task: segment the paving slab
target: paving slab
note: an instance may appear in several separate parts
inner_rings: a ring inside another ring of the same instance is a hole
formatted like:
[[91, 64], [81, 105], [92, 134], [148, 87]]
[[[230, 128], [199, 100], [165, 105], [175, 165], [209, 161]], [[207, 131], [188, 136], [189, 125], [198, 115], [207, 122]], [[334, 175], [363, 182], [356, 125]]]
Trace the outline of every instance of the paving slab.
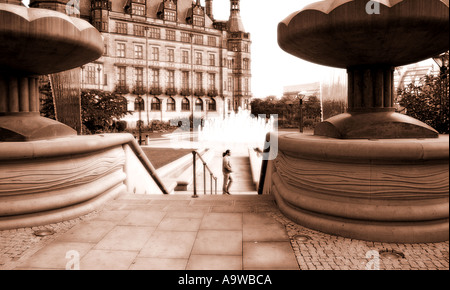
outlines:
[[298, 270], [298, 265], [294, 255], [292, 255], [292, 248], [288, 240], [281, 242], [243, 242], [243, 266], [244, 270]]
[[194, 246], [192, 250], [192, 254], [203, 255], [230, 255], [234, 256], [238, 255], [242, 255], [242, 231], [236, 230], [199, 230]]
[[146, 243], [140, 250], [139, 257], [167, 258], [188, 259], [195, 241], [197, 233], [193, 232], [180, 231], [181, 228], [176, 231], [164, 231], [158, 230], [154, 232], [150, 238]]

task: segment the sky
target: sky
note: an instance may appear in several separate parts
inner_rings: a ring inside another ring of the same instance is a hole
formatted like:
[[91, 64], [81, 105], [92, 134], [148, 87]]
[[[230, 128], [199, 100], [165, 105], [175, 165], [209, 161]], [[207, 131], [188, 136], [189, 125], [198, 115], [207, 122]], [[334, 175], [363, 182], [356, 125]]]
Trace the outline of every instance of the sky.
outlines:
[[[277, 38], [277, 28], [279, 23], [291, 14], [304, 8], [306, 6], [319, 0], [241, 0], [241, 15], [245, 30], [251, 34], [252, 44], [252, 92], [254, 97], [263, 98], [270, 95], [274, 95], [278, 97], [282, 96], [284, 86], [289, 86], [316, 82], [320, 82], [325, 75], [331, 74], [337, 69], [322, 66], [304, 61], [283, 51], [278, 45]], [[227, 20], [230, 12], [230, 0], [214, 0], [213, 5], [213, 13], [215, 18], [219, 20]]]
[[[307, 5], [314, 2], [319, 2], [316, 0], [241, 0], [241, 15], [245, 30], [251, 34], [252, 44], [252, 92], [255, 98], [263, 98], [270, 95], [274, 95], [278, 97], [282, 96], [284, 87], [321, 81], [326, 74], [330, 74], [334, 69], [314, 64], [304, 61], [285, 52], [278, 46], [277, 39], [277, 24], [287, 17], [292, 13], [300, 10]], [[230, 13], [230, 0], [213, 0], [213, 13], [216, 20], [228, 20]], [[24, 4], [28, 4], [29, 0], [24, 0]], [[204, 0], [200, 0], [203, 6]]]

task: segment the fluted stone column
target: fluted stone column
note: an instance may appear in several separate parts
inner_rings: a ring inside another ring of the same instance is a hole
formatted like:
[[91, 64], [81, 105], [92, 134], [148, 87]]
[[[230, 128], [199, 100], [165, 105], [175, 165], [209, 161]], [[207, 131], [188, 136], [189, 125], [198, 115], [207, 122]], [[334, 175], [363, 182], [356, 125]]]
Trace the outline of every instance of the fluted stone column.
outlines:
[[0, 115], [10, 115], [14, 113], [39, 113], [39, 97], [37, 77], [21, 77], [0, 75]]
[[360, 66], [351, 66], [347, 68], [348, 80], [348, 104], [347, 113], [333, 117], [318, 125], [315, 129], [314, 134], [318, 136], [323, 136], [342, 139], [382, 139], [405, 138], [438, 138], [439, 134], [436, 130], [422, 122], [406, 115], [400, 114], [395, 112], [394, 103], [394, 66], [388, 65], [362, 65]]
[[40, 108], [38, 78], [35, 76], [10, 75], [0, 74], [0, 142], [7, 142], [28, 141], [46, 139], [65, 136], [76, 135], [76, 131], [65, 125], [54, 120], [48, 119], [40, 116], [39, 110]]
[[351, 67], [347, 69], [348, 77], [348, 111], [353, 112], [371, 112], [394, 111], [393, 92], [393, 77], [394, 68], [390, 66], [363, 66], [359, 67]]

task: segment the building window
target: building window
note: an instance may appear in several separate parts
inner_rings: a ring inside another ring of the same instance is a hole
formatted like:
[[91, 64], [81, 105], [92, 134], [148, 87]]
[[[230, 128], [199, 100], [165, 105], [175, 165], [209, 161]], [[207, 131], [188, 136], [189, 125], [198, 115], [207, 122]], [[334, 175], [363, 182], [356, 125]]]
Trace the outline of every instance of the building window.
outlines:
[[199, 72], [197, 72], [196, 75], [196, 87], [195, 87], [197, 91], [201, 91], [203, 88], [203, 73]]
[[187, 51], [183, 50], [182, 53], [182, 63], [184, 64], [188, 64], [190, 63], [189, 58], [189, 51]]
[[135, 59], [143, 59], [143, 46], [141, 45], [135, 45], [134, 49]]
[[152, 59], [150, 60], [155, 61], [159, 61], [159, 47], [152, 47]]
[[233, 84], [232, 77], [229, 77], [228, 80], [228, 91], [232, 92], [233, 90], [233, 86], [232, 88]]
[[194, 26], [198, 26], [202, 27], [205, 26], [205, 18], [202, 16], [198, 16], [194, 15], [193, 18], [193, 24]]
[[175, 71], [168, 71], [168, 77], [167, 88], [170, 89], [174, 89], [175, 87]]
[[174, 22], [176, 22], [176, 12], [172, 10], [166, 10], [168, 9], [164, 10], [164, 20]]
[[190, 85], [189, 84], [189, 80], [190, 80], [189, 76], [189, 72], [187, 71], [183, 71], [182, 74], [182, 90], [189, 90]]
[[128, 33], [127, 24], [127, 23], [120, 22], [116, 22], [116, 32], [120, 34], [126, 34]]
[[216, 111], [216, 101], [212, 98], [208, 100], [208, 111]]
[[96, 84], [96, 68], [93, 66], [86, 66], [86, 70], [85, 77], [86, 84]]
[[125, 43], [117, 43], [117, 49], [116, 54], [117, 54], [116, 56], [121, 58], [125, 58], [126, 56], [126, 47]]
[[209, 74], [208, 75], [208, 85], [209, 83], [208, 89], [211, 91], [215, 90], [216, 86], [215, 79], [216, 81], [216, 75], [211, 73]]
[[166, 30], [166, 39], [171, 41], [175, 41], [176, 39], [176, 32], [173, 30]]
[[215, 66], [216, 64], [216, 59], [215, 54], [210, 54], [209, 57], [209, 65], [211, 66]]
[[181, 42], [188, 43], [192, 42], [191, 41], [191, 38], [189, 33], [182, 32], [181, 35]]
[[135, 111], [144, 111], [145, 109], [145, 102], [143, 98], [136, 98], [135, 103]]
[[133, 25], [134, 35], [137, 36], [145, 36], [145, 26], [141, 25]]
[[196, 52], [196, 60], [195, 64], [198, 65], [202, 65], [202, 53], [200, 52]]
[[154, 97], [151, 102], [151, 110], [154, 111], [161, 111], [161, 101], [156, 97]]
[[233, 69], [234, 63], [234, 59], [232, 58], [233, 59], [229, 59], [228, 62], [228, 69]]
[[217, 45], [216, 37], [213, 37], [209, 36], [208, 39], [208, 45], [214, 47]]
[[194, 35], [194, 43], [198, 45], [203, 45], [203, 35]]
[[175, 60], [175, 50], [171, 48], [169, 48], [168, 50], [167, 48], [168, 62], [174, 62]]
[[93, 24], [96, 29], [100, 31], [107, 31], [108, 29], [108, 23], [104, 21], [94, 21], [94, 23]]
[[249, 70], [250, 66], [249, 65], [249, 59], [244, 59], [243, 62], [243, 69], [245, 70]]
[[190, 111], [190, 103], [188, 99], [186, 98], [185, 97], [182, 101], [182, 111]]
[[153, 39], [160, 39], [161, 37], [161, 32], [159, 28], [157, 28], [151, 27], [149, 30], [149, 37]]
[[159, 85], [160, 73], [158, 69], [152, 69], [151, 72], [151, 78], [152, 88], [159, 88]]
[[144, 85], [143, 68], [141, 67], [135, 69], [136, 71], [136, 88], [134, 89], [141, 91], [144, 89]]
[[145, 7], [144, 5], [134, 4], [133, 2], [132, 9], [132, 14], [135, 15], [141, 16], [145, 16]]
[[167, 101], [167, 111], [173, 112], [176, 111], [176, 105], [175, 101], [171, 96]]
[[249, 51], [249, 45], [250, 44], [246, 43], [244, 45], [244, 52], [248, 53]]
[[124, 87], [126, 86], [126, 67], [118, 67], [118, 85], [123, 88]]
[[197, 98], [195, 102], [195, 111], [203, 111], [203, 101], [199, 98]]

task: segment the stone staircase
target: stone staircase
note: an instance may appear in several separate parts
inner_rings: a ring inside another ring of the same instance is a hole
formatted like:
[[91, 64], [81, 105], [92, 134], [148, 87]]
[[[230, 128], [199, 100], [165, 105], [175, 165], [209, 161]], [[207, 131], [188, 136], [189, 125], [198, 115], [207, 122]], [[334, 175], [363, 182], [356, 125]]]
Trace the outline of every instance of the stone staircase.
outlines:
[[[256, 194], [256, 189], [253, 182], [249, 159], [248, 155], [242, 155], [235, 155], [231, 156], [231, 163], [233, 170], [232, 176], [233, 178], [233, 183], [230, 189], [231, 194]], [[216, 152], [208, 164], [214, 174], [217, 178], [217, 194], [222, 194], [223, 179], [222, 168], [222, 152]], [[198, 172], [196, 176], [197, 190], [197, 194], [204, 194], [204, 182], [203, 167]], [[211, 194], [211, 189], [210, 174], [206, 170], [206, 194]], [[193, 183], [188, 187], [188, 191], [193, 192]], [[215, 184], [213, 179], [213, 195], [215, 192]]]

